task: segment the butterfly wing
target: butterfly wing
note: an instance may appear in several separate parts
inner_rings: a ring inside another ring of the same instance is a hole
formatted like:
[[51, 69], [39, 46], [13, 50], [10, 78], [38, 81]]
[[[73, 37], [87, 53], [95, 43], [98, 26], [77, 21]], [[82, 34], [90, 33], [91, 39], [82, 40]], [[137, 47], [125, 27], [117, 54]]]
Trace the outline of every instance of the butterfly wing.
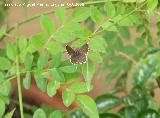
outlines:
[[87, 59], [85, 54], [84, 53], [81, 53], [77, 54], [73, 54], [71, 57], [71, 63], [76, 64], [80, 63], [81, 64], [86, 62], [86, 58]]
[[86, 54], [82, 53], [79, 55], [78, 62], [79, 63], [81, 64], [86, 63], [87, 58]]
[[74, 55], [72, 55], [70, 60], [72, 64], [77, 64], [78, 62], [78, 57]]
[[67, 45], [66, 48], [67, 51], [70, 56], [70, 60], [72, 64], [76, 64], [80, 63], [81, 64], [86, 62], [87, 58], [86, 55], [87, 57], [87, 52], [89, 51], [89, 47], [88, 44], [86, 44], [84, 45], [79, 48], [75, 49], [75, 50], [71, 48], [71, 47]]
[[67, 52], [70, 56], [74, 54], [75, 53], [74, 49], [67, 45], [66, 44], [66, 48]]
[[84, 44], [84, 45], [80, 47], [79, 51], [82, 53], [87, 54], [89, 50], [89, 48], [88, 44]]

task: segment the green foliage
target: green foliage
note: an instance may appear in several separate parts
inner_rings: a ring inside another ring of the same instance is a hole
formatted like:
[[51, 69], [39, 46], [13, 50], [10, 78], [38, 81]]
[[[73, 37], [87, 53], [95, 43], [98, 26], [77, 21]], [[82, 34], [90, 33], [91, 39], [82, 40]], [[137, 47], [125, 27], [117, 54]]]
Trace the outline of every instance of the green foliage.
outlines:
[[[105, 0], [107, 1], [104, 6], [104, 9], [108, 17], [112, 17], [111, 18], [115, 16], [116, 12], [114, 5], [115, 4], [111, 4], [113, 3], [109, 0]], [[124, 8], [124, 7], [123, 6], [123, 8]]]
[[23, 79], [23, 85], [25, 89], [29, 89], [30, 88], [31, 80], [31, 73], [30, 75], [29, 71]]
[[6, 70], [10, 68], [11, 68], [11, 63], [8, 59], [4, 57], [0, 57], [0, 61], [4, 63], [0, 63], [0, 70]]
[[104, 114], [100, 114], [100, 118], [121, 118], [121, 117], [115, 114], [111, 113], [102, 113]]
[[101, 24], [103, 22], [104, 18], [100, 11], [95, 7], [93, 6], [91, 6], [90, 10], [91, 8], [91, 19], [96, 23]]
[[56, 7], [55, 13], [56, 17], [62, 24], [65, 23], [66, 18], [65, 13], [66, 15], [66, 9], [62, 7], [58, 7], [57, 9]]
[[89, 91], [88, 88], [87, 84], [83, 82], [79, 82], [77, 83], [73, 83], [68, 89], [75, 93], [84, 93]]
[[78, 22], [86, 20], [90, 15], [90, 8], [86, 7], [76, 7], [73, 12], [72, 14], [73, 20], [77, 21]]
[[142, 85], [146, 84], [149, 79], [153, 79], [157, 77], [158, 75], [159, 77], [159, 59], [160, 53], [158, 52], [151, 55], [148, 55], [146, 58], [142, 59], [141, 60], [138, 64], [136, 69], [135, 70], [133, 74], [133, 85]]
[[13, 44], [11, 43], [9, 43], [7, 47], [7, 54], [8, 58], [12, 59], [10, 60], [15, 60], [16, 58], [16, 50]]
[[95, 101], [97, 105], [97, 110], [98, 108], [99, 112], [103, 112], [107, 110], [111, 109], [121, 104], [122, 102], [122, 100], [121, 99], [117, 97], [112, 95], [106, 94], [107, 95], [98, 96]]
[[0, 117], [2, 117], [5, 111], [5, 105], [4, 100], [3, 102], [0, 98], [0, 109], [1, 109], [0, 113]]
[[54, 69], [50, 70], [51, 75], [53, 80], [60, 82], [65, 82], [65, 79], [63, 74], [60, 70], [59, 72], [59, 69], [53, 68]]
[[4, 25], [0, 27], [0, 38], [2, 38], [2, 36], [6, 34], [7, 29], [7, 25]]
[[55, 42], [50, 42], [47, 47], [49, 51], [52, 55], [58, 55], [58, 54], [63, 52], [64, 50], [60, 44], [61, 43]]
[[149, 10], [153, 10], [157, 7], [158, 3], [158, 0], [147, 0], [147, 6]]
[[52, 112], [49, 116], [48, 118], [62, 118], [62, 113], [61, 112], [57, 110], [57, 111]]
[[24, 61], [24, 65], [26, 69], [27, 70], [31, 70], [32, 66], [33, 59], [33, 55], [31, 53], [27, 53]]
[[75, 94], [70, 90], [69, 89], [65, 89], [62, 94], [62, 97], [64, 105], [68, 107], [69, 106], [71, 105], [75, 98]]
[[7, 113], [4, 117], [5, 118], [12, 118], [13, 114], [16, 109], [15, 107], [13, 110]]
[[49, 81], [47, 85], [47, 94], [51, 97], [52, 97], [56, 94], [56, 90], [60, 87], [60, 83], [56, 81]]
[[44, 51], [40, 56], [38, 59], [37, 66], [39, 69], [43, 69], [47, 63], [48, 61], [48, 52], [46, 51]]
[[106, 47], [105, 49], [106, 45], [106, 44], [104, 40], [101, 36], [95, 36], [90, 40], [89, 44], [90, 46], [90, 50], [93, 50], [95, 52], [104, 52], [102, 53], [106, 52]]
[[78, 103], [82, 109], [84, 113], [85, 113], [89, 116], [92, 116], [92, 118], [99, 118], [99, 117], [96, 106], [95, 102], [93, 101], [94, 100], [89, 97], [90, 96], [83, 95], [78, 95], [76, 98], [78, 102]]
[[56, 30], [56, 29], [53, 23], [52, 24], [52, 19], [51, 21], [50, 17], [44, 15], [43, 14], [40, 18], [41, 27], [50, 35], [54, 33]]
[[147, 109], [149, 110], [146, 110], [142, 112], [138, 115], [138, 118], [148, 118], [146, 117], [155, 118], [159, 118], [160, 116], [160, 114], [155, 111], [151, 109]]
[[[102, 1], [91, 1], [85, 2], [85, 7], [71, 7], [69, 11], [67, 7], [58, 7], [53, 10], [55, 14], [53, 14], [58, 22], [57, 26], [53, 19], [47, 14], [52, 12], [47, 12], [40, 14], [39, 18], [42, 31], [29, 37], [19, 35], [13, 36], [18, 40], [15, 42], [9, 42], [5, 48], [0, 50], [0, 102], [1, 111], [0, 113], [0, 117], [12, 117], [14, 110], [5, 115], [5, 105], [10, 103], [9, 95], [12, 88], [10, 80], [17, 78], [22, 78], [24, 88], [29, 89], [31, 85], [31, 78], [35, 80], [37, 86], [42, 92], [46, 92], [49, 97], [54, 97], [63, 84], [65, 87], [62, 91], [62, 97], [63, 103], [67, 108], [74, 102], [79, 105], [80, 109], [75, 110], [75, 109], [70, 112], [50, 109], [49, 112], [46, 107], [42, 107], [36, 110], [33, 115], [33, 118], [44, 118], [48, 117], [61, 118], [65, 117], [74, 118], [86, 118], [90, 117], [95, 118], [145, 118], [149, 117], [158, 118], [159, 114], [158, 110], [159, 106], [152, 100], [154, 97], [154, 81], [159, 80], [160, 60], [160, 55], [157, 41], [156, 38], [160, 37], [159, 6], [158, 0], [139, 0], [141, 1], [133, 0], [116, 1], [108, 0]], [[105, 75], [102, 73], [107, 71], [108, 73], [104, 82], [106, 86], [109, 85], [111, 80], [116, 80], [115, 84], [111, 91], [107, 94], [98, 96], [95, 101], [90, 97], [86, 95], [79, 95], [91, 91], [94, 87], [92, 84], [92, 80]], [[69, 62], [69, 56], [66, 56], [65, 45], [69, 45], [74, 48], [79, 48], [88, 42], [89, 49], [86, 63], [81, 65], [74, 65]], [[149, 17], [151, 15], [155, 15], [158, 20], [156, 24], [157, 29], [157, 37], [152, 36]], [[0, 37], [10, 36], [10, 31], [16, 28], [16, 32], [18, 32], [18, 28], [14, 27], [8, 30], [6, 25], [3, 25], [0, 29]], [[132, 79], [131, 87], [131, 91], [127, 91], [126, 86], [128, 79]], [[122, 104], [122, 109], [115, 113], [111, 113], [111, 110]], [[120, 97], [115, 96], [117, 92], [124, 92], [124, 96]], [[16, 25], [21, 25], [37, 17], [37, 16], [25, 21], [21, 22]], [[137, 33], [133, 34], [129, 31], [134, 31]], [[23, 108], [20, 100], [19, 105]], [[17, 87], [21, 88], [19, 83]], [[19, 112], [23, 112], [21, 108]], [[21, 93], [18, 93], [20, 97]]]
[[46, 118], [46, 114], [45, 113], [42, 109], [37, 109], [34, 113], [33, 118]]
[[95, 71], [95, 68], [92, 62], [90, 61], [87, 62], [87, 63], [82, 66], [82, 73], [85, 79], [85, 81], [90, 83], [93, 78], [93, 75]]

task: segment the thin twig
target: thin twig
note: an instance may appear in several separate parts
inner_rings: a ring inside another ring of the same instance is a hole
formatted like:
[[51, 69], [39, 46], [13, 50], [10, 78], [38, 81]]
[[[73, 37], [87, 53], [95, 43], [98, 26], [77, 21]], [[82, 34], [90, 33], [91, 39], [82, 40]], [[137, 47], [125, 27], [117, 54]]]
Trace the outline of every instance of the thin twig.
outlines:
[[137, 61], [133, 58], [123, 52], [119, 52], [121, 51], [117, 52], [117, 54], [124, 57], [128, 60], [135, 64], [137, 64]]

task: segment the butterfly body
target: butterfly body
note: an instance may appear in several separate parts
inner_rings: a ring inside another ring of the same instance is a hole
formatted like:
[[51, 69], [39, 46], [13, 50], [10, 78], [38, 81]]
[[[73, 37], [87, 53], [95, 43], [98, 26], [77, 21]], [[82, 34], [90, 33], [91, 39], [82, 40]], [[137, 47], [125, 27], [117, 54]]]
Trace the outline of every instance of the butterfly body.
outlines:
[[67, 45], [66, 48], [67, 51], [70, 57], [70, 60], [72, 64], [81, 64], [86, 63], [87, 59], [87, 55], [89, 48], [88, 49], [88, 44], [83, 45], [82, 47], [74, 49]]

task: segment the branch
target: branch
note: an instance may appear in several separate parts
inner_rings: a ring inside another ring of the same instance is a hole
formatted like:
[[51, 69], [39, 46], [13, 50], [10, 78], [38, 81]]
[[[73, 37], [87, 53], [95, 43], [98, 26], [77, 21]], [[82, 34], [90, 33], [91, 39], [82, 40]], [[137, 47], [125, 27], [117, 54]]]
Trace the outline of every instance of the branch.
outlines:
[[[17, 23], [10, 28], [8, 29], [6, 33], [9, 33], [17, 27], [15, 26], [20, 26], [31, 21], [36, 19], [40, 17], [42, 14], [47, 15], [51, 14], [55, 12], [55, 9], [45, 12], [43, 12], [34, 16], [31, 17], [18, 22], [19, 23]], [[107, 2], [104, 0], [103, 1], [101, 0], [100, 1], [96, 1], [86, 2], [84, 3], [86, 7], [87, 6], [94, 4], [98, 4]], [[66, 7], [66, 9], [70, 9], [75, 7], [77, 6], [73, 6], [69, 7]], [[4, 39], [5, 35], [4, 34], [1, 38], [1, 40]], [[111, 0], [114, 2], [115, 1], [119, 1], [117, 0]], [[142, 4], [144, 1], [141, 1]]]
[[128, 60], [132, 62], [133, 64], [137, 64], [137, 61], [133, 58], [126, 54], [122, 52], [117, 52], [117, 54], [124, 57]]

